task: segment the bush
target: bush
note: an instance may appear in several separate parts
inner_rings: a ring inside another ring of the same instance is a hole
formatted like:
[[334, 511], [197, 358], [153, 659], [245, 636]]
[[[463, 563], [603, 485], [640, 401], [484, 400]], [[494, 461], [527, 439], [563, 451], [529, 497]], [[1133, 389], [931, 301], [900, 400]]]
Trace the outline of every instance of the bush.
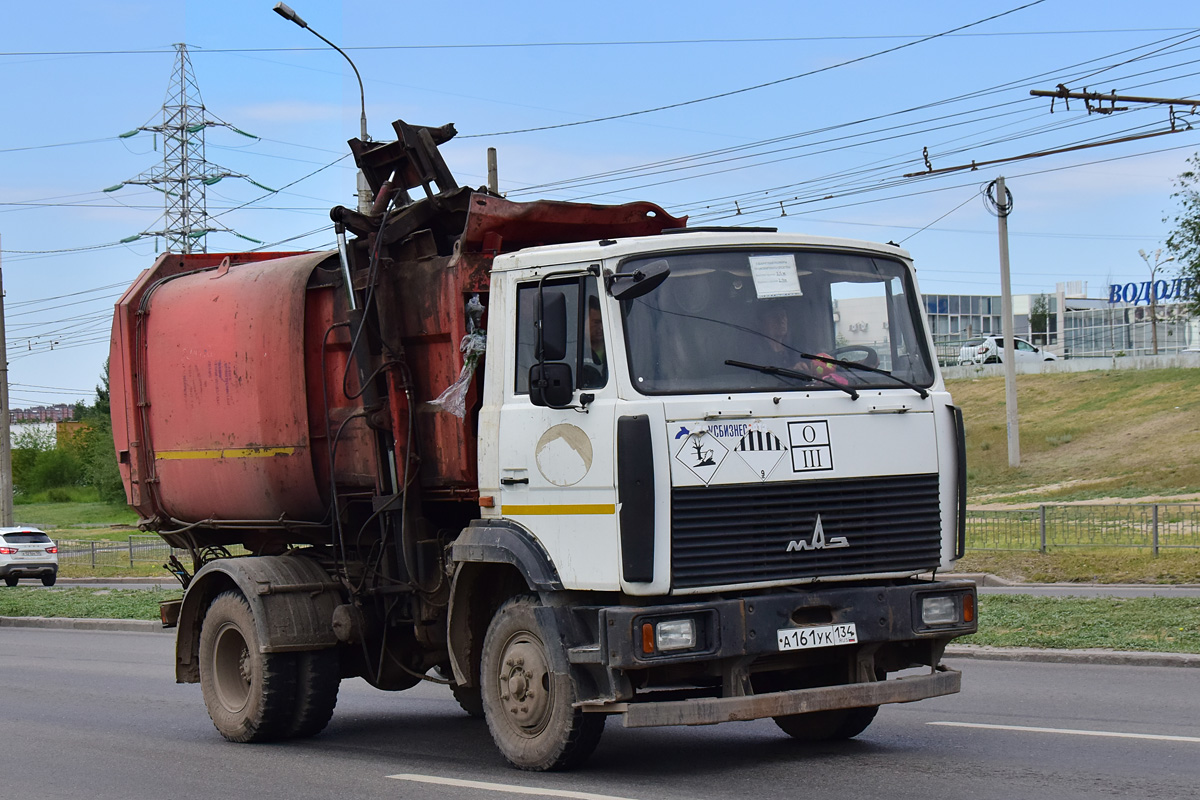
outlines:
[[56, 487], [47, 489], [46, 496], [49, 501], [55, 503], [65, 503], [72, 502], [73, 498], [72, 493], [67, 489], [63, 487]]
[[82, 464], [78, 456], [66, 449], [53, 449], [39, 453], [27, 479], [29, 492], [77, 485], [82, 481], [83, 473]]

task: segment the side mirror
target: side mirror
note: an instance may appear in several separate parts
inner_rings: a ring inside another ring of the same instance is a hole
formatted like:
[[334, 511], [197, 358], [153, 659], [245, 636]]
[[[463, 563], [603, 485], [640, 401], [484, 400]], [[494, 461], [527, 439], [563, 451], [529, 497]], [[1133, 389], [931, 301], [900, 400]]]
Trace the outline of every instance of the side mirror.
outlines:
[[663, 283], [670, 273], [669, 264], [664, 258], [650, 263], [631, 272], [612, 273], [606, 274], [606, 284], [610, 295], [618, 300], [632, 300], [649, 293]]
[[570, 364], [560, 362], [556, 363], [542, 363], [531, 366], [529, 374], [530, 399], [533, 405], [542, 407], [563, 408], [570, 406], [574, 393], [573, 376]]
[[540, 362], [549, 361], [560, 361], [566, 356], [567, 326], [566, 299], [562, 291], [552, 290], [542, 292], [540, 299], [540, 312], [537, 356]]

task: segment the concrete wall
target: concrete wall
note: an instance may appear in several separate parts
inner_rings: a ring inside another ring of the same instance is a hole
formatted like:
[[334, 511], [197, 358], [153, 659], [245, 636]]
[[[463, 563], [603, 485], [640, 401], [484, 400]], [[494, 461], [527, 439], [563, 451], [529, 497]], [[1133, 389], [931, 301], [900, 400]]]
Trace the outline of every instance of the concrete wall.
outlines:
[[[1184, 353], [1162, 354], [1155, 356], [1130, 356], [1099, 358], [1084, 358], [1043, 362], [1016, 362], [1017, 374], [1048, 374], [1105, 370], [1185, 368], [1200, 368], [1200, 352]], [[947, 380], [998, 376], [1004, 375], [1004, 365], [1000, 364], [941, 367], [942, 376]]]

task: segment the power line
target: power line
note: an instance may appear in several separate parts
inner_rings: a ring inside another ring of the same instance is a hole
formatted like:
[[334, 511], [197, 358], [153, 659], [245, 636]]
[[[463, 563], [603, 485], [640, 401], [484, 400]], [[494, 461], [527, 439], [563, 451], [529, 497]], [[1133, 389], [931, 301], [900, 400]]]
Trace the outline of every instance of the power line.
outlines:
[[1046, 0], [1034, 0], [1024, 5], [939, 33], [869, 54], [795, 75], [708, 96], [647, 109], [566, 123], [482, 134], [474, 134], [459, 137], [464, 139], [515, 134], [557, 129], [620, 119], [682, 107], [732, 96], [773, 86], [833, 70], [892, 53], [949, 35], [1041, 4]]
[[[600, 47], [717, 44], [756, 44], [834, 41], [861, 41], [929, 38], [927, 34], [878, 34], [874, 35], [842, 35], [779, 37], [673, 39], [651, 40], [619, 40], [488, 43], [383, 45], [342, 46], [343, 50], [361, 52], [378, 51], [487, 49]], [[1016, 31], [947, 33], [943, 36], [981, 38], [1041, 36], [1098, 35], [1122, 33], [1148, 33], [1182, 31], [1187, 28], [1156, 27], [1141, 28]], [[162, 49], [123, 49], [117, 50], [15, 51], [0, 52], [0, 57], [120, 55], [166, 55], [172, 51]], [[274, 47], [267, 48], [195, 48], [196, 55], [242, 53], [328, 52], [324, 47]]]

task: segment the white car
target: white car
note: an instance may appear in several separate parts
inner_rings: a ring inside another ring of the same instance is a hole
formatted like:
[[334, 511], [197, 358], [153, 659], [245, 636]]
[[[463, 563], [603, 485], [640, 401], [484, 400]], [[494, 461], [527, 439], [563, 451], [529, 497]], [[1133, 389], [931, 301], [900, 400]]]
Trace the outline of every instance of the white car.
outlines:
[[55, 584], [58, 570], [58, 547], [43, 531], [30, 527], [1, 527], [0, 532], [0, 576], [9, 587], [16, 586], [20, 578], [25, 577], [31, 578], [40, 577], [44, 586], [51, 586]]
[[[968, 339], [960, 349], [959, 361], [960, 365], [1002, 363], [1003, 359], [1003, 341], [1001, 336], [988, 336]], [[1013, 337], [1016, 362], [1029, 361], [1054, 361], [1058, 358], [1054, 353], [1043, 347], [1036, 346], [1023, 339]]]

